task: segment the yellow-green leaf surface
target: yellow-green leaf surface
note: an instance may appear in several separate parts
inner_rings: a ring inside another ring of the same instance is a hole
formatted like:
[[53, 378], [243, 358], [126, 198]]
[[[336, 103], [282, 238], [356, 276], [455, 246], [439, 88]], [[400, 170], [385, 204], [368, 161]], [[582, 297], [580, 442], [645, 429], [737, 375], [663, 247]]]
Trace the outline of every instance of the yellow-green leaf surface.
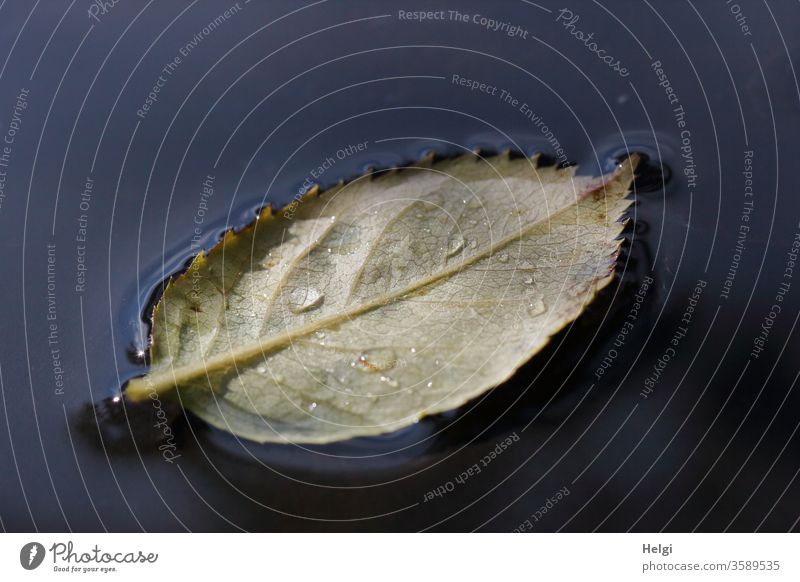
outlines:
[[208, 254], [197, 257], [187, 272], [168, 286], [154, 313], [150, 374], [130, 381], [126, 394], [133, 401], [176, 390], [184, 406], [216, 427], [259, 442], [323, 443], [391, 431], [411, 424], [426, 415], [453, 409], [504, 381], [546, 344], [551, 336], [575, 318], [612, 277], [629, 189], [638, 158], [630, 157], [612, 174], [598, 179], [576, 175], [574, 168], [537, 167], [536, 159], [468, 156], [432, 164], [429, 159], [408, 168], [360, 178], [320, 194], [314, 191], [275, 214], [267, 208], [252, 225], [237, 234], [230, 233]]

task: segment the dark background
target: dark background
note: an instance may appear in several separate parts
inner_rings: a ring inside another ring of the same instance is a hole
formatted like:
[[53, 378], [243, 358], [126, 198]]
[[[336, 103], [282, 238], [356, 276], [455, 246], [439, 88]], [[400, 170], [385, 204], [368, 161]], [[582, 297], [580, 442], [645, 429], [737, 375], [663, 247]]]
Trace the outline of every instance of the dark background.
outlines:
[[[753, 342], [774, 303], [800, 219], [797, 170], [800, 94], [796, 75], [800, 6], [791, 0], [722, 2], [445, 2], [239, 2], [239, 10], [202, 38], [167, 79], [145, 118], [136, 115], [165, 65], [233, 3], [121, 1], [102, 12], [87, 2], [6, 0], [0, 4], [0, 133], [7, 136], [20, 90], [29, 91], [12, 145], [0, 215], [0, 314], [0, 524], [7, 531], [359, 530], [770, 531], [797, 530], [800, 513], [797, 333], [800, 279], [792, 280], [759, 358], [751, 357]], [[407, 163], [432, 150], [448, 156], [473, 148], [555, 152], [540, 130], [516, 109], [491, 96], [451, 84], [454, 73], [505, 88], [540, 115], [582, 173], [607, 172], [626, 150], [649, 154], [617, 280], [582, 317], [508, 384], [461, 410], [384, 437], [313, 448], [244, 444], [178, 412], [173, 424], [181, 457], [165, 463], [145, 413], [106, 400], [146, 367], [132, 355], [146, 344], [142, 315], [163, 280], [186, 264], [203, 180], [213, 174], [216, 188], [202, 226], [203, 246], [212, 246], [226, 227], [241, 227], [262, 204], [288, 202], [313, 167], [347, 144], [369, 141], [367, 150], [338, 163], [322, 177], [325, 185], [368, 169]], [[519, 25], [528, 38], [511, 37], [470, 22], [403, 22], [397, 10], [454, 9]], [[646, 379], [667, 349], [698, 279], [708, 282], [686, 335], [649, 398], [640, 396]], [[753, 211], [729, 298], [720, 298], [742, 222], [744, 151], [753, 150]], [[651, 64], [660, 61], [685, 111], [697, 181], [690, 187], [676, 118]], [[644, 277], [654, 277], [633, 331], [600, 381], [594, 373], [611, 348]], [[564, 6], [580, 17], [576, 24], [631, 72], [621, 78], [555, 19]], [[454, 479], [514, 432], [520, 439], [463, 485]], [[79, 216], [86, 214], [86, 290], [77, 292]], [[64, 371], [63, 395], [55, 389], [53, 347]], [[54, 297], [58, 344], [48, 344], [49, 324]], [[570, 493], [542, 514], [533, 515], [565, 486]], [[48, 299], [48, 245], [54, 245], [55, 270]], [[80, 207], [87, 176], [94, 182], [88, 210]], [[450, 482], [453, 490], [425, 503], [425, 494]]]

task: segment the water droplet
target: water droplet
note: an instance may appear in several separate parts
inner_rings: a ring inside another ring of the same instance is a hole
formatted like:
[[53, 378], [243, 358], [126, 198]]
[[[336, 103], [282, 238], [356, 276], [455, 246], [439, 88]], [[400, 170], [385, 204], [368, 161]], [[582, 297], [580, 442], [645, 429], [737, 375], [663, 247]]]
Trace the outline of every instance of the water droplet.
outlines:
[[540, 315], [546, 311], [546, 307], [542, 299], [540, 298], [530, 304], [528, 310], [529, 315], [534, 316]]
[[292, 312], [297, 314], [309, 311], [317, 308], [324, 302], [324, 295], [314, 288], [301, 288], [299, 287], [292, 290], [289, 295], [289, 307]]
[[350, 405], [350, 401], [344, 401], [343, 405], [346, 407], [349, 407]]
[[399, 382], [396, 380], [388, 376], [381, 376], [380, 380], [388, 385], [393, 388], [397, 388], [399, 386]]
[[258, 373], [263, 374], [267, 373], [267, 367], [262, 364], [260, 365], [258, 365], [256, 369]]
[[317, 407], [317, 403], [316, 402], [312, 402], [308, 407], [309, 412], [313, 412], [316, 407]]
[[332, 252], [332, 249], [331, 248], [327, 248], [327, 252], [330, 253]]
[[418, 211], [415, 215], [416, 218], [418, 219], [422, 219], [423, 217], [423, 213], [419, 212]]
[[273, 378], [276, 383], [283, 383], [285, 379], [283, 375], [279, 374], [275, 374], [274, 376], [273, 374]]
[[336, 220], [336, 216], [334, 215], [335, 216], [331, 216], [330, 221], [332, 223], [334, 223]]
[[440, 360], [436, 359], [434, 362], [434, 364], [438, 366], [440, 364]]
[[526, 275], [523, 279], [523, 281], [524, 283], [529, 285], [533, 283], [534, 280], [532, 276], [528, 275]]
[[452, 257], [461, 252], [464, 247], [465, 243], [464, 239], [460, 235], [456, 235], [449, 240], [448, 246], [447, 257]]
[[410, 351], [412, 354], [416, 353], [416, 348], [412, 347], [411, 349], [410, 347]]
[[396, 355], [393, 349], [389, 348], [376, 348], [363, 351], [356, 361], [352, 362], [351, 366], [356, 367], [365, 372], [382, 372], [394, 368], [397, 363]]
[[507, 253], [503, 253], [498, 256], [498, 258], [499, 262], [503, 263], [507, 263], [509, 259], [509, 257]]
[[316, 337], [320, 339], [324, 339], [326, 336], [325, 332], [321, 331], [316, 331], [315, 333]]
[[433, 386], [433, 382], [431, 381], [429, 381], [426, 386], [429, 388], [431, 388]]

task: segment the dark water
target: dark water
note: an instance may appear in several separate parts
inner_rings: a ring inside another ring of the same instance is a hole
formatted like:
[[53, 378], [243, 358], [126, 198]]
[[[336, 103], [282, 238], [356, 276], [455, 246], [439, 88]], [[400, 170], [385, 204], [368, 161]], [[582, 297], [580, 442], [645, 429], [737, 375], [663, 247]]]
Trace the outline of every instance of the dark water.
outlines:
[[[800, 219], [797, 172], [800, 95], [796, 74], [800, 9], [795, 2], [575, 2], [566, 7], [549, 2], [438, 3], [352, 2], [148, 3], [123, 0], [103, 12], [87, 3], [6, 1], [0, 7], [0, 129], [13, 142], [0, 151], [3, 330], [0, 335], [2, 411], [0, 418], [0, 519], [5, 530], [468, 530], [737, 531], [797, 529], [800, 512], [797, 334], [800, 273], [787, 270]], [[618, 279], [583, 316], [508, 384], [465, 408], [391, 435], [325, 447], [261, 446], [241, 443], [171, 409], [175, 461], [165, 462], [161, 428], [148, 428], [153, 412], [108, 404], [124, 381], [146, 370], [134, 354], [145, 346], [144, 310], [163, 280], [181, 268], [200, 246], [210, 247], [227, 227], [242, 227], [263, 204], [284, 205], [327, 156], [337, 160], [319, 179], [325, 185], [373, 168], [407, 163], [432, 150], [447, 156], [477, 147], [547, 153], [556, 162], [577, 162], [585, 174], [607, 172], [627, 150], [649, 155], [648, 170], [641, 178]], [[398, 14], [423, 9], [445, 10], [444, 20], [414, 22]], [[487, 84], [484, 92], [453, 83], [453, 75]], [[202, 184], [211, 177], [215, 194], [202, 206]], [[512, 444], [491, 459], [491, 452], [510, 435]], [[88, 403], [98, 406], [102, 441]], [[458, 477], [477, 463], [482, 471], [465, 479]], [[348, 154], [347, 146], [365, 142], [365, 150]], [[698, 300], [691, 299], [699, 280], [706, 283]]]

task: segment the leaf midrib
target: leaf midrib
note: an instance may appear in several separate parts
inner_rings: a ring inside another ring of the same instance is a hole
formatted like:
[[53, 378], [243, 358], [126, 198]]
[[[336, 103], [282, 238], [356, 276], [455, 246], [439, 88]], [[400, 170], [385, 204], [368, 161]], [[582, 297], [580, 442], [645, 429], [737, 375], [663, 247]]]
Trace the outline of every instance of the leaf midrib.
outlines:
[[521, 239], [544, 223], [552, 221], [561, 214], [576, 208], [581, 200], [597, 190], [605, 188], [619, 177], [619, 170], [597, 186], [586, 190], [577, 196], [576, 201], [556, 212], [531, 223], [514, 234], [504, 238], [467, 258], [423, 279], [414, 282], [391, 293], [381, 295], [367, 302], [344, 311], [312, 322], [273, 336], [266, 336], [255, 341], [210, 358], [132, 379], [128, 385], [127, 392], [129, 397], [134, 400], [143, 398], [152, 392], [159, 393], [167, 392], [188, 381], [215, 371], [228, 369], [259, 355], [263, 356], [289, 344], [296, 339], [337, 324], [389, 304], [411, 293], [455, 274], [481, 259], [494, 255], [497, 251], [517, 240]]

